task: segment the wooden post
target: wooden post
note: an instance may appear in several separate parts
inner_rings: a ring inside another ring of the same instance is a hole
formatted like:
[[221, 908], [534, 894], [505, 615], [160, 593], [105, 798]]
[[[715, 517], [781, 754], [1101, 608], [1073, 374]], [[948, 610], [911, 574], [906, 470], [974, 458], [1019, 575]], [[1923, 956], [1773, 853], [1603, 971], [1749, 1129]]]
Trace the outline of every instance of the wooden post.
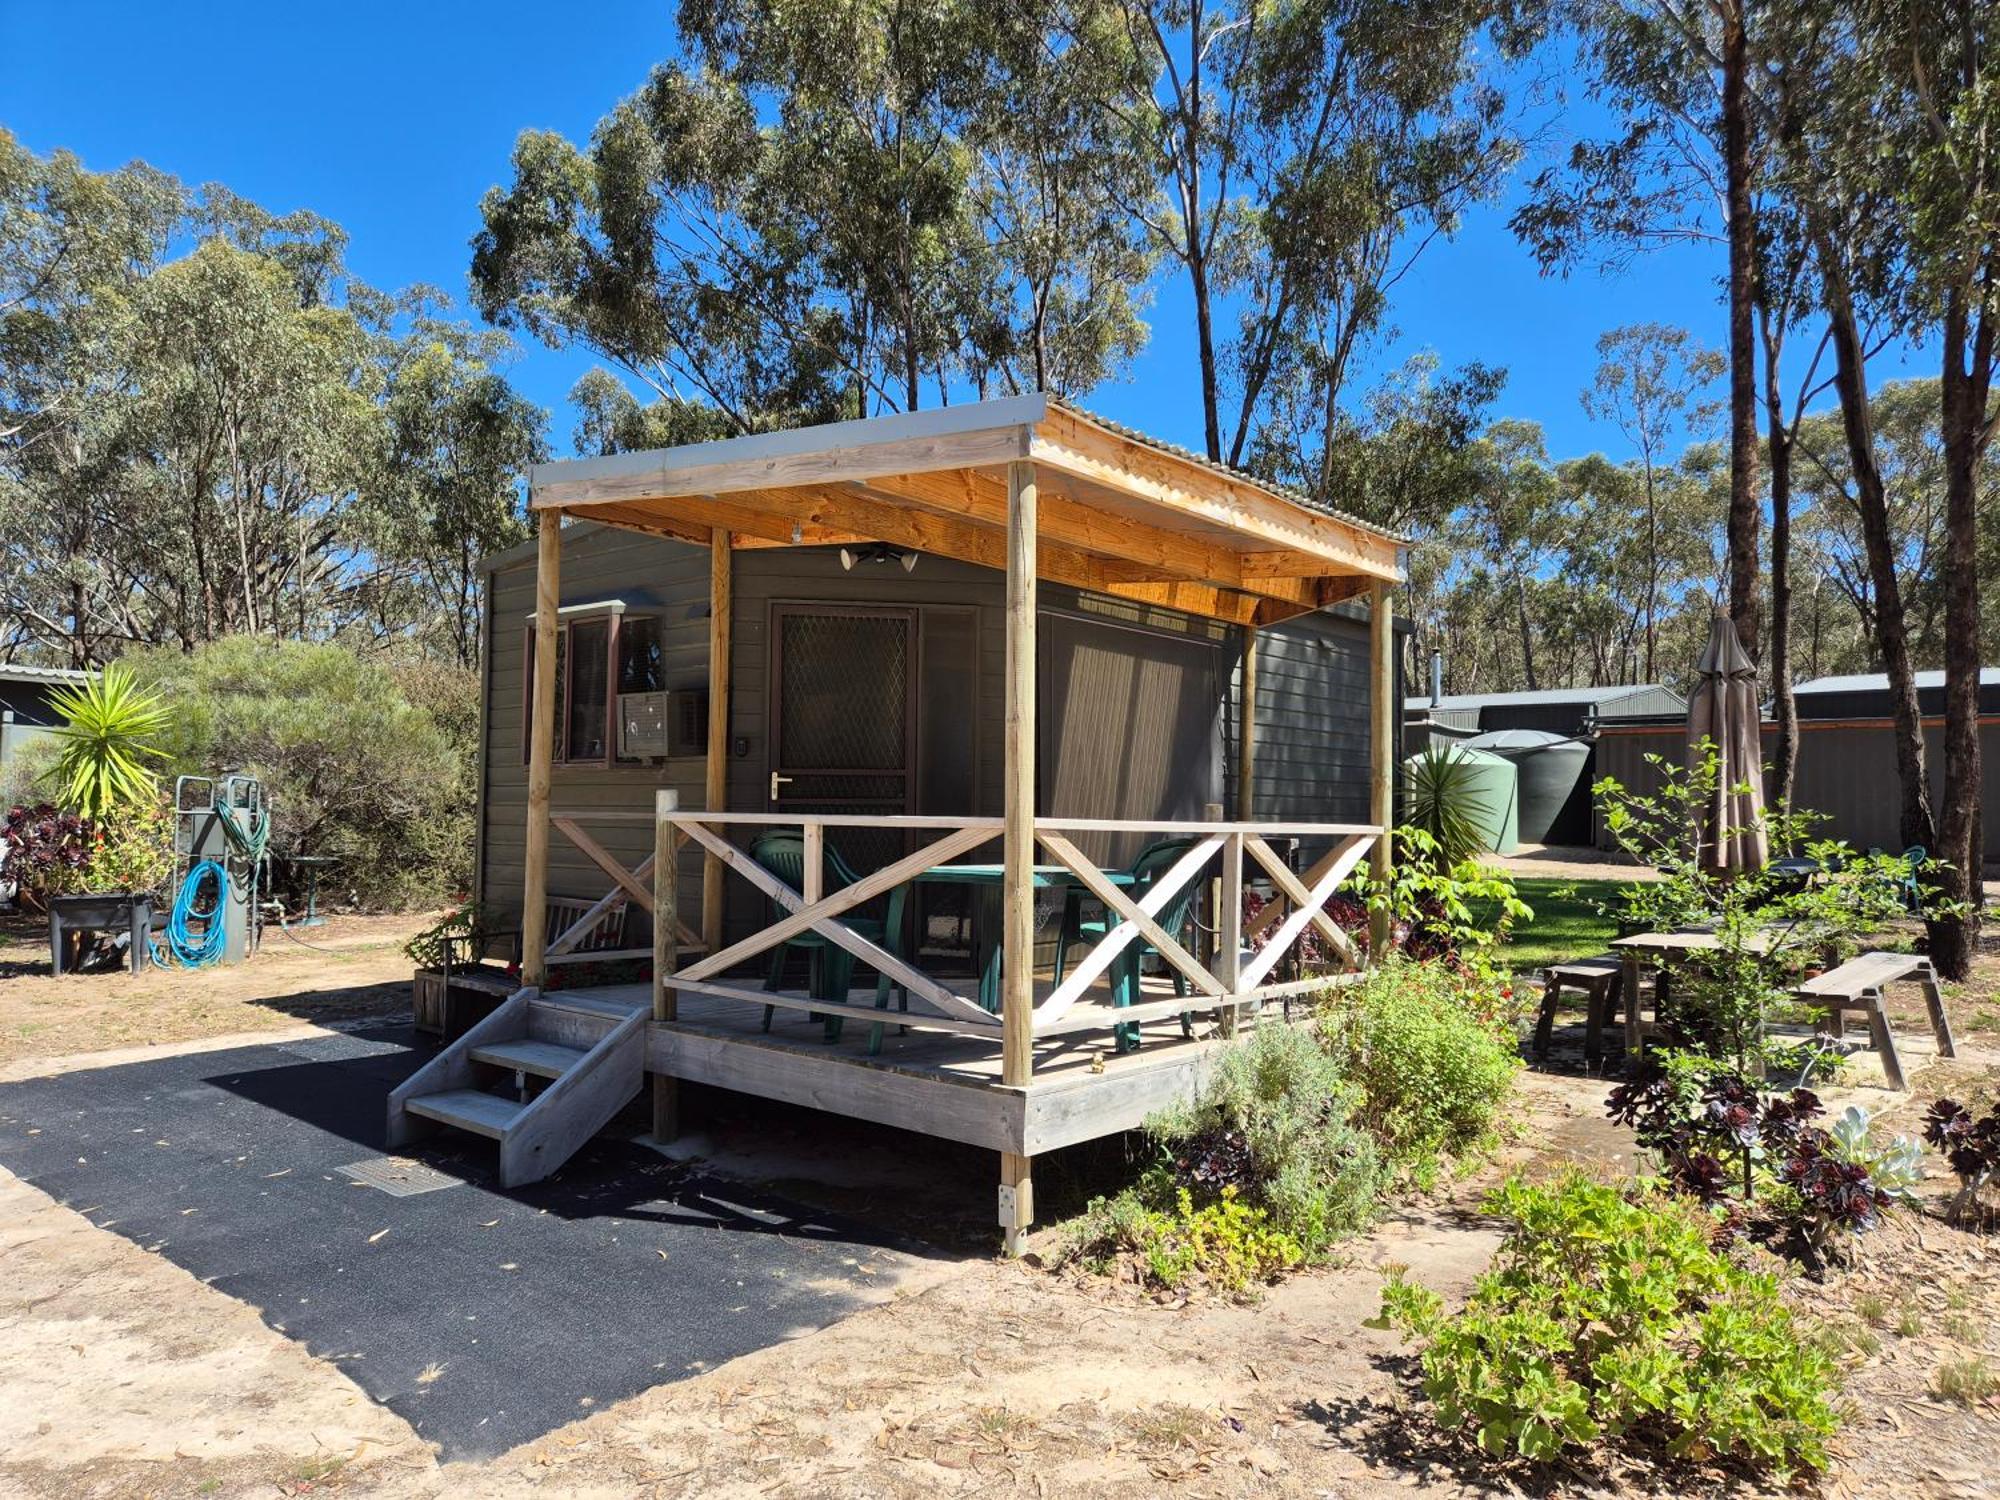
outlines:
[[[731, 533], [719, 527], [711, 532], [710, 605], [705, 809], [714, 812], [726, 810], [730, 712], [731, 640], [733, 605], [733, 575]], [[722, 948], [725, 898], [725, 866], [719, 857], [709, 852], [704, 863], [701, 905], [702, 938], [709, 954]]]
[[549, 816], [555, 725], [557, 635], [559, 627], [561, 511], [546, 508], [538, 514], [537, 593], [523, 881], [521, 980], [524, 987], [542, 987], [546, 979], [547, 913], [547, 872], [549, 837]]
[[[1395, 772], [1396, 727], [1400, 719], [1400, 705], [1397, 701], [1393, 612], [1389, 583], [1378, 580], [1371, 585], [1370, 636], [1372, 670], [1371, 695], [1370, 820], [1383, 830], [1371, 852], [1371, 871], [1378, 882], [1389, 878], [1392, 858], [1390, 828], [1393, 818], [1393, 779]], [[1378, 908], [1370, 917], [1371, 959], [1379, 962], [1389, 943], [1390, 913]]]
[[[656, 1023], [677, 1020], [677, 993], [667, 981], [678, 966], [678, 863], [676, 830], [669, 817], [678, 810], [678, 792], [672, 788], [657, 789], [655, 815], [652, 1018]], [[653, 1137], [662, 1143], [678, 1134], [678, 1079], [664, 1073], [653, 1075]]]
[[[1218, 948], [1218, 964], [1214, 971], [1228, 993], [1234, 996], [1241, 988], [1244, 834], [1237, 832], [1226, 836], [1221, 855], [1223, 861], [1219, 903], [1215, 920]], [[1238, 1031], [1243, 1007], [1233, 1002], [1221, 1012], [1221, 1029], [1224, 1037], [1235, 1037]]]
[[1000, 1220], [1005, 1238], [1005, 1253], [1010, 1257], [1018, 1257], [1025, 1249], [1028, 1229], [1033, 1219], [1033, 1195], [1030, 1157], [1008, 1152], [1001, 1152]]
[[[1220, 917], [1222, 894], [1222, 874], [1219, 870], [1208, 878], [1204, 908], [1214, 926], [1214, 933], [1205, 942], [1197, 944], [1197, 951], [1214, 973], [1222, 951], [1223, 938]], [[1203, 821], [1213, 823], [1223, 822], [1227, 814], [1222, 803], [1205, 803], [1203, 809]]]
[[1255, 821], [1254, 786], [1258, 635], [1256, 624], [1245, 625], [1239, 677], [1239, 714], [1237, 756], [1236, 819], [1244, 822]]
[[[1031, 1080], [1034, 988], [1035, 896], [1033, 889], [1036, 737], [1037, 484], [1033, 463], [1019, 459], [1008, 465], [1004, 726], [1004, 821], [1002, 1023], [1004, 1085], [1025, 1087]], [[1003, 1152], [1000, 1215], [1008, 1255], [1020, 1255], [1032, 1217], [1032, 1181], [1029, 1157]]]
[[1004, 832], [1002, 1021], [1003, 1025], [1003, 1083], [1024, 1086], [1031, 1078], [1035, 893], [1033, 888], [1036, 732], [1036, 477], [1032, 462], [1018, 460], [1009, 464], [1005, 650]]

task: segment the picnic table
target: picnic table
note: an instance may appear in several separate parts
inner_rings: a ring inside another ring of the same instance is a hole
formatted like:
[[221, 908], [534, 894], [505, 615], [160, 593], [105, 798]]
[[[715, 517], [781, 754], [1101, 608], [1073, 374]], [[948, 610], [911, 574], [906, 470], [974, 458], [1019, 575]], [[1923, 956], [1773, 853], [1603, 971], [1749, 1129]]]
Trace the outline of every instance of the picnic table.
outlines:
[[[1658, 1030], [1662, 992], [1667, 971], [1694, 955], [1719, 950], [1722, 938], [1711, 930], [1637, 933], [1613, 940], [1611, 946], [1619, 951], [1623, 966], [1622, 990], [1626, 1051], [1635, 1058], [1642, 1050], [1645, 1037]], [[1642, 1013], [1641, 985], [1649, 964], [1655, 973], [1655, 1020], [1646, 1022]], [[1776, 943], [1777, 935], [1767, 930], [1749, 933], [1744, 942], [1754, 952], [1768, 952]]]
[[[1005, 867], [1001, 864], [953, 864], [930, 867], [915, 878], [920, 883], [964, 885], [972, 892], [972, 924], [975, 972], [979, 977], [979, 1004], [996, 1015], [1001, 1008], [1000, 979], [1003, 958], [1001, 900]], [[1063, 865], [1037, 865], [1032, 868], [1033, 889], [1065, 889], [1083, 884], [1075, 872]], [[1099, 872], [1105, 881], [1115, 886], [1128, 887], [1134, 882], [1130, 870], [1112, 869]]]

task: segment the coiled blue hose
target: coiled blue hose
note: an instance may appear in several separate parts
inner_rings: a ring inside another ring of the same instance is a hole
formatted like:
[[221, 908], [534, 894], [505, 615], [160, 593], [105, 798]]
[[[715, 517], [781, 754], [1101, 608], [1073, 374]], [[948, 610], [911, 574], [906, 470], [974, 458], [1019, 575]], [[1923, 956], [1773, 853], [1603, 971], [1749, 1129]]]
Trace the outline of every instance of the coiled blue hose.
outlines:
[[[208, 967], [220, 961], [226, 944], [224, 909], [228, 900], [228, 878], [224, 866], [214, 859], [203, 859], [193, 864], [176, 895], [165, 929], [165, 946], [155, 943], [151, 949], [154, 962], [165, 968], [174, 962], [189, 968]], [[197, 917], [197, 899], [204, 881], [213, 881], [215, 895], [212, 905], [198, 918], [205, 925], [199, 938], [191, 930], [190, 920]]]

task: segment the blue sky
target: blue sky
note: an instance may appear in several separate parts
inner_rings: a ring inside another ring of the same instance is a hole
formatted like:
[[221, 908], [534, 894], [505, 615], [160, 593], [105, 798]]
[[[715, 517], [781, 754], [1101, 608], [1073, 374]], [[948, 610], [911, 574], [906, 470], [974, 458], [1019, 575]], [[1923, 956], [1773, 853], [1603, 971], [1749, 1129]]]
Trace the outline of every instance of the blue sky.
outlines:
[[[361, 3], [335, 8], [208, 1], [196, 6], [0, 0], [0, 121], [37, 152], [67, 147], [101, 170], [139, 157], [190, 182], [218, 181], [276, 211], [311, 207], [348, 229], [352, 270], [383, 289], [430, 281], [461, 300], [480, 195], [506, 177], [511, 144], [521, 128], [552, 128], [578, 140], [673, 47], [672, 0], [600, 0], [586, 7], [522, 3]], [[1497, 414], [1540, 420], [1558, 457], [1598, 449], [1623, 456], [1618, 433], [1583, 416], [1577, 395], [1594, 375], [1596, 336], [1621, 322], [1680, 322], [1715, 344], [1724, 333], [1711, 255], [1688, 249], [1648, 256], [1623, 276], [1544, 279], [1507, 230], [1505, 203], [1476, 211], [1454, 242], [1435, 244], [1395, 294], [1396, 339], [1370, 360], [1377, 371], [1427, 349], [1449, 366], [1477, 358], [1510, 371]], [[1200, 447], [1201, 425], [1185, 299], [1178, 282], [1166, 282], [1154, 309], [1154, 341], [1126, 380], [1095, 392], [1091, 406], [1163, 437]], [[553, 410], [551, 438], [565, 450], [573, 423], [563, 396], [590, 359], [527, 346], [511, 374], [529, 396]], [[1899, 373], [1883, 360], [1878, 379]]]

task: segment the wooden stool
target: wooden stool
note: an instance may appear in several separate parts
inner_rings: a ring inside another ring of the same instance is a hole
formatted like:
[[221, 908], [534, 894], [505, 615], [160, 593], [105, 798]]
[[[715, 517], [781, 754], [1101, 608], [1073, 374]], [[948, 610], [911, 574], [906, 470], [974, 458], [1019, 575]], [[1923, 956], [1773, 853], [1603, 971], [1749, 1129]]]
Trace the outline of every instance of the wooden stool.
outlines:
[[1602, 1060], [1604, 1027], [1616, 1011], [1623, 983], [1622, 960], [1613, 954], [1551, 965], [1544, 970], [1544, 990], [1533, 1040], [1534, 1055], [1539, 1059], [1547, 1056], [1557, 1007], [1564, 989], [1579, 990], [1586, 995], [1586, 1063], [1595, 1068]]
[[1883, 1004], [1886, 985], [1904, 980], [1917, 982], [1922, 988], [1939, 1056], [1956, 1057], [1955, 1043], [1943, 1005], [1940, 984], [1929, 958], [1919, 955], [1867, 952], [1832, 970], [1804, 982], [1795, 992], [1798, 1000], [1825, 1013], [1829, 1030], [1837, 1037], [1843, 1034], [1846, 1011], [1861, 1011], [1868, 1024], [1872, 1048], [1879, 1054], [1889, 1087], [1907, 1093], [1907, 1083]]

